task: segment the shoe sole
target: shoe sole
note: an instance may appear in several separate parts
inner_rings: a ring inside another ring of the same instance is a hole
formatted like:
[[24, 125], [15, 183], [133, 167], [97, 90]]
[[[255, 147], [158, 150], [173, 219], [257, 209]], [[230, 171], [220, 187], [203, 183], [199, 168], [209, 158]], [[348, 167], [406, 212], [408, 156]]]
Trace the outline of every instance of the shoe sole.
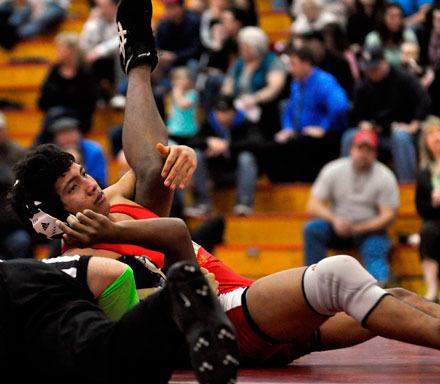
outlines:
[[216, 296], [210, 289], [206, 280], [197, 265], [191, 262], [181, 262], [173, 265], [168, 272], [168, 284], [176, 323], [184, 334], [188, 344], [191, 363], [198, 381], [202, 384], [234, 384], [237, 379], [239, 360], [238, 344], [233, 327], [220, 305]]

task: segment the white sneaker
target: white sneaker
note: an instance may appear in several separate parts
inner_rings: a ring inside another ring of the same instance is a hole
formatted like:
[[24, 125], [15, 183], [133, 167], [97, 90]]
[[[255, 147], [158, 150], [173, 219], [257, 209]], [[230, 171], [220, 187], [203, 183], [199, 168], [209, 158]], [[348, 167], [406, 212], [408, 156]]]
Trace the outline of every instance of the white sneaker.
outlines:
[[115, 96], [111, 98], [110, 103], [109, 103], [112, 108], [119, 109], [124, 109], [125, 107], [126, 101], [126, 97], [122, 95], [115, 95]]
[[241, 216], [247, 216], [253, 213], [253, 208], [247, 205], [243, 204], [239, 204], [235, 205], [233, 210], [234, 214]]
[[190, 207], [185, 207], [184, 210], [184, 215], [188, 217], [195, 217], [204, 216], [208, 214], [211, 210], [210, 205], [206, 204], [197, 204], [197, 205]]

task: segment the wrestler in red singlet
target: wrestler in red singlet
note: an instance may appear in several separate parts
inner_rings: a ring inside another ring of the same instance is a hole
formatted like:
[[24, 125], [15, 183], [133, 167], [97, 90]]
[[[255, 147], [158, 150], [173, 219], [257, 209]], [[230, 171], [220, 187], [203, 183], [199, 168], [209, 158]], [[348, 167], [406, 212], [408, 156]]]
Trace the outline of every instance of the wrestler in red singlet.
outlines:
[[[195, 245], [196, 256], [200, 266], [205, 268], [210, 272], [214, 274], [219, 284], [219, 294], [227, 293], [236, 289], [236, 288], [249, 286], [253, 281], [234, 272], [217, 258], [208, 252], [202, 247]], [[92, 247], [98, 249], [103, 249], [113, 251], [122, 254], [144, 255], [149, 257], [158, 267], [162, 267], [164, 262], [164, 254], [141, 247], [128, 244], [97, 244]], [[127, 215], [136, 220], [143, 219], [158, 218], [158, 216], [149, 210], [141, 206], [126, 204], [116, 204], [111, 206], [110, 213], [119, 213]]]
[[[252, 318], [246, 304], [245, 291], [254, 281], [236, 273], [217, 258], [200, 246], [194, 243], [194, 247], [199, 265], [214, 274], [219, 284], [219, 299], [223, 308], [234, 325], [240, 342], [241, 363], [262, 364], [287, 364], [303, 353], [297, 353], [290, 343], [284, 343], [273, 340], [262, 332]], [[138, 246], [127, 244], [100, 243], [93, 246], [93, 248], [107, 250], [123, 254], [143, 255], [147, 256], [159, 267], [163, 267], [164, 254]], [[136, 220], [143, 219], [157, 218], [158, 216], [149, 210], [139, 205], [123, 204], [116, 204], [111, 206], [110, 213], [119, 213], [127, 215]]]

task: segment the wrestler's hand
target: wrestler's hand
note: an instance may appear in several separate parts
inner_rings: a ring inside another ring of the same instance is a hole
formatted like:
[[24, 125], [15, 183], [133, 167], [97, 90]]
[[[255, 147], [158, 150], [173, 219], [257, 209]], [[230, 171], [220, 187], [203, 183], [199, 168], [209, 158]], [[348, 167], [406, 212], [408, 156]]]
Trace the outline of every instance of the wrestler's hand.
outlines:
[[159, 142], [156, 146], [157, 151], [166, 159], [165, 163], [162, 169], [161, 176], [165, 178], [164, 185], [172, 190], [178, 188], [182, 189], [189, 185], [190, 182], [197, 165], [196, 153], [192, 148], [182, 145], [172, 145], [166, 146]]
[[117, 230], [117, 224], [113, 222], [106, 216], [99, 214], [87, 209], [75, 215], [70, 215], [67, 219], [67, 225], [60, 221], [55, 222], [59, 228], [63, 230], [63, 240], [69, 245], [73, 246], [86, 247], [100, 242], [107, 241], [107, 242], [114, 237]]
[[215, 275], [207, 270], [206, 268], [200, 267], [200, 269], [204, 275], [204, 276], [208, 282], [209, 285], [213, 292], [217, 295], [218, 295], [218, 288], [219, 284], [215, 277]]

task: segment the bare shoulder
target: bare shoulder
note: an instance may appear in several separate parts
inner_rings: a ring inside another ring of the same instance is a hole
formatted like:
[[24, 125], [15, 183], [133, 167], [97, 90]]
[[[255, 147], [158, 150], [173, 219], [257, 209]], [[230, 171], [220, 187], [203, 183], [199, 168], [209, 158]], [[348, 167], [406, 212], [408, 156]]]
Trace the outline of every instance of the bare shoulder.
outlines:
[[104, 189], [104, 193], [110, 204], [122, 203], [125, 202], [130, 201], [134, 198], [134, 194], [136, 181], [136, 177], [133, 171], [129, 170], [116, 182], [108, 187]]

